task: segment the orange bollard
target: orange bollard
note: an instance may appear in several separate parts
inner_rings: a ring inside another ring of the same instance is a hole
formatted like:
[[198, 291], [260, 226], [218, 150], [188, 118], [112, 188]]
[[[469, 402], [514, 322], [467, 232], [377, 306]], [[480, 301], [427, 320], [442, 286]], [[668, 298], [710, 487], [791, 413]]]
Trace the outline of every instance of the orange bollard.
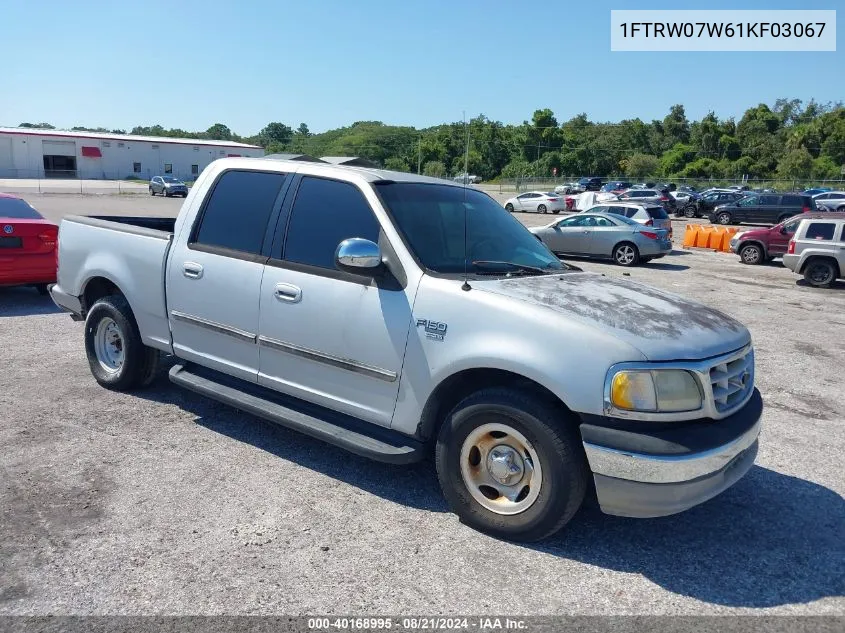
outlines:
[[726, 233], [726, 229], [723, 227], [715, 227], [713, 231], [709, 235], [708, 243], [707, 244], [707, 248], [718, 250], [720, 249], [722, 240]]
[[683, 242], [683, 247], [694, 247], [695, 245], [696, 237], [700, 230], [701, 225], [695, 224], [687, 224], [685, 232]]
[[732, 228], [727, 228], [722, 240], [720, 249], [719, 250], [723, 252], [730, 252], [730, 241], [735, 234], [739, 232], [739, 228], [735, 227], [730, 227]]

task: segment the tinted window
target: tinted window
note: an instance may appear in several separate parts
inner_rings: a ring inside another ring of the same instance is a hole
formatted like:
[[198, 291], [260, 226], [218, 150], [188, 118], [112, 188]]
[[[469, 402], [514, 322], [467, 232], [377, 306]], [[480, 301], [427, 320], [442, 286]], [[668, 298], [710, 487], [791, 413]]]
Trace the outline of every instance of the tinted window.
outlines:
[[[780, 197], [775, 195], [764, 195], [760, 197], [760, 203], [758, 203], [762, 205], [769, 206], [778, 205], [780, 201]], [[786, 204], [786, 202], [783, 203]]]
[[807, 239], [824, 240], [833, 240], [834, 230], [836, 225], [832, 223], [811, 223], [807, 229], [805, 237]]
[[617, 215], [624, 216], [625, 212], [625, 207], [617, 206], [610, 206], [612, 207], [608, 207], [607, 212], [613, 214]]
[[25, 219], [42, 219], [42, 216], [24, 200], [17, 198], [8, 198], [0, 197], [0, 217], [4, 218]]
[[614, 220], [619, 222], [620, 224], [624, 224], [632, 226], [639, 226], [639, 223], [634, 220], [628, 218], [624, 216], [619, 216], [614, 218]]
[[285, 243], [284, 260], [331, 269], [335, 269], [335, 254], [339, 244], [346, 239], [355, 237], [362, 238], [378, 243], [380, 227], [369, 205], [360, 190], [352, 184], [333, 180], [305, 177], [301, 181], [292, 210]]
[[653, 219], [668, 219], [669, 217], [665, 210], [661, 207], [647, 207], [646, 210], [649, 216]]
[[286, 174], [242, 171], [226, 171], [216, 183], [204, 210], [199, 228], [192, 242], [209, 246], [217, 246], [255, 254], [260, 253], [269, 218], [279, 192], [286, 177]]
[[[559, 271], [563, 266], [558, 259], [517, 220], [484, 192], [445, 185], [413, 183], [376, 184], [377, 189], [410, 249], [427, 269], [440, 273], [461, 274], [468, 263], [470, 270], [481, 274], [513, 273], [514, 265], [524, 265]], [[473, 265], [473, 261], [491, 262]], [[511, 262], [497, 265], [492, 262]]]
[[587, 217], [583, 216], [568, 218], [559, 222], [557, 226], [562, 227], [577, 227], [586, 225], [586, 218]]
[[786, 206], [802, 206], [803, 198], [800, 196], [784, 195], [786, 196], [782, 196], [782, 204]]
[[633, 217], [641, 210], [638, 208], [629, 207], [625, 209], [625, 216], [629, 218]]

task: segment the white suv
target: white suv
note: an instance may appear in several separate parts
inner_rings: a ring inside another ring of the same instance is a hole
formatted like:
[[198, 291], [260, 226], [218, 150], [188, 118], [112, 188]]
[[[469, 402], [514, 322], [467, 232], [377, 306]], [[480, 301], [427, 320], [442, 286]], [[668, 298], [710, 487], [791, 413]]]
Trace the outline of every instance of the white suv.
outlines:
[[803, 219], [789, 243], [787, 253], [783, 257], [784, 266], [796, 273], [803, 274], [806, 281], [815, 287], [828, 287], [837, 279], [845, 278], [845, 214], [832, 213], [829, 218]]

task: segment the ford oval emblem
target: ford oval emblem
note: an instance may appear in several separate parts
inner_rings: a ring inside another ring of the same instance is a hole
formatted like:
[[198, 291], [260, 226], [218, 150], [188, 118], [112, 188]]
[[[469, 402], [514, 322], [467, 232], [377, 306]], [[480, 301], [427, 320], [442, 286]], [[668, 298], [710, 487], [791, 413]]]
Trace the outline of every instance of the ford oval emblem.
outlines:
[[3, 230], [4, 234], [9, 234], [13, 233], [14, 229], [15, 228], [11, 225], [4, 225]]

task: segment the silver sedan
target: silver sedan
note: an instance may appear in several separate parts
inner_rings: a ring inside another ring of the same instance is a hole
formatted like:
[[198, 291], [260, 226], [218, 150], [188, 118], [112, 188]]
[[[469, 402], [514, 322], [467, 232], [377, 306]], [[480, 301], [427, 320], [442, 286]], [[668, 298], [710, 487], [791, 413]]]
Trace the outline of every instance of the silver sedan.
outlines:
[[586, 257], [608, 258], [623, 266], [632, 266], [662, 257], [671, 252], [672, 246], [666, 230], [644, 226], [625, 217], [604, 213], [594, 213], [587, 212], [555, 221], [545, 226], [529, 229], [556, 254]]

